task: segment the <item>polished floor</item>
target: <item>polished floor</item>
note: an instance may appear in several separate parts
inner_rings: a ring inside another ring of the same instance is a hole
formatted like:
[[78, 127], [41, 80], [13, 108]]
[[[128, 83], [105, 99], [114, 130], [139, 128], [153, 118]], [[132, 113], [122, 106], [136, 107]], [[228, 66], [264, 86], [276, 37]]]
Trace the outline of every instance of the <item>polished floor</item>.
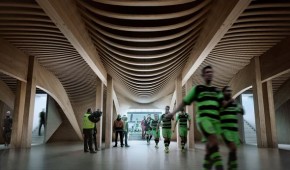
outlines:
[[[66, 143], [50, 144], [34, 146], [29, 150], [24, 150], [4, 149], [0, 150], [0, 170], [81, 170], [79, 169], [88, 170], [93, 169], [100, 170], [104, 169], [109, 170], [164, 170], [198, 170], [202, 169], [202, 162], [204, 155], [203, 144], [198, 144], [196, 150], [189, 150], [183, 153], [178, 149], [176, 143], [171, 144], [169, 154], [164, 153], [162, 145], [158, 150], [154, 148], [153, 142], [149, 146], [143, 141], [130, 141], [131, 148], [121, 148], [121, 147], [102, 150], [95, 154], [85, 153], [83, 152], [81, 143]], [[254, 146], [240, 146], [238, 155], [239, 159], [239, 170], [289, 170], [290, 164], [290, 151], [277, 149], [258, 149]], [[221, 151], [226, 165], [227, 151], [225, 147], [221, 147]]]

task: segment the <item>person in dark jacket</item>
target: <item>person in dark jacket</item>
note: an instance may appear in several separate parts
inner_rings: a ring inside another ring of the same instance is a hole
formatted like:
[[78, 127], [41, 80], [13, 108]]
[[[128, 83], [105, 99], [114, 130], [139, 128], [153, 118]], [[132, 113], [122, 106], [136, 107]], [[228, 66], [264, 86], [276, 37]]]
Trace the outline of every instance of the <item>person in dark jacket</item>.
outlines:
[[40, 113], [40, 117], [39, 128], [38, 135], [41, 136], [41, 129], [43, 125], [45, 129], [46, 125], [46, 115], [45, 117], [46, 113], [45, 115], [45, 109], [43, 109]]
[[6, 114], [6, 116], [4, 120], [3, 127], [3, 135], [5, 147], [6, 146], [8, 147], [10, 143], [12, 128], [12, 120], [10, 111], [7, 111]]
[[114, 147], [117, 147], [118, 134], [120, 137], [121, 146], [122, 148], [124, 144], [123, 143], [123, 132], [124, 124], [122, 120], [121, 119], [121, 115], [118, 115], [117, 119], [115, 120], [113, 126], [113, 130], [115, 133], [115, 143]]

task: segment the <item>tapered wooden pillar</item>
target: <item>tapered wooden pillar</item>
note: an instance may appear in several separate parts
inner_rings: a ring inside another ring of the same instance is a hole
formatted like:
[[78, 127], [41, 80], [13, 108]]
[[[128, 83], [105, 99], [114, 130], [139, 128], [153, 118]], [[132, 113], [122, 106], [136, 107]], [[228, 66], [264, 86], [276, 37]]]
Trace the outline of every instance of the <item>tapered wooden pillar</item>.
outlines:
[[24, 107], [23, 125], [22, 127], [21, 146], [23, 148], [30, 148], [31, 146], [32, 129], [34, 110], [35, 99], [36, 85], [36, 79], [35, 72], [36, 64], [36, 60], [34, 56], [29, 56], [29, 60], [27, 77], [26, 92]]
[[263, 93], [261, 77], [260, 64], [259, 57], [255, 57], [253, 60], [254, 62], [253, 75], [254, 73], [253, 86], [253, 97], [254, 101], [255, 117], [256, 127], [257, 139], [257, 143], [258, 147], [267, 147], [268, 143], [267, 145], [266, 125], [265, 118], [264, 104]]
[[17, 86], [15, 100], [14, 108], [13, 121], [12, 130], [13, 128], [11, 139], [11, 147], [14, 148], [20, 148], [21, 146], [21, 140], [23, 123], [24, 109], [25, 100], [26, 88], [26, 83], [19, 80], [17, 80]]
[[[97, 84], [96, 91], [96, 109], [101, 109], [99, 110], [103, 112], [103, 96], [104, 86], [102, 82], [100, 82]], [[100, 121], [96, 124], [97, 130], [97, 148], [102, 148], [102, 128], [103, 120], [103, 116], [101, 116]]]
[[112, 126], [113, 108], [113, 81], [111, 76], [109, 75], [107, 75], [107, 89], [106, 106], [106, 121], [105, 138], [105, 148], [110, 148], [112, 143]]
[[[237, 117], [238, 115], [238, 125], [239, 135], [241, 142], [241, 143], [245, 143], [245, 139], [244, 128], [244, 119], [242, 114], [238, 114]], [[236, 98], [236, 102], [240, 103], [241, 106], [242, 104], [242, 99], [241, 94], [240, 96]]]
[[[190, 149], [194, 149], [195, 147], [195, 138], [194, 134], [195, 128], [194, 124], [195, 122], [195, 118], [193, 105], [189, 105], [187, 106], [186, 107], [186, 111], [189, 115], [191, 118], [191, 122], [190, 131], [188, 133], [188, 146]], [[185, 93], [188, 94], [191, 89], [193, 85], [191, 79], [190, 79], [186, 82], [185, 87]]]
[[264, 106], [265, 113], [266, 129], [266, 133], [267, 137], [268, 147], [274, 148], [278, 148], [277, 139], [276, 125], [275, 114], [274, 101], [273, 96], [272, 81], [270, 80], [264, 83], [263, 84], [263, 88]]
[[[179, 104], [182, 102], [182, 79], [181, 75], [179, 75], [176, 80], [175, 82], [176, 98], [176, 103]], [[181, 144], [181, 140], [179, 136], [179, 124], [177, 124], [176, 130], [175, 128], [176, 133], [174, 134], [177, 139], [178, 146], [180, 149]], [[176, 121], [176, 118], [174, 118], [174, 121]]]

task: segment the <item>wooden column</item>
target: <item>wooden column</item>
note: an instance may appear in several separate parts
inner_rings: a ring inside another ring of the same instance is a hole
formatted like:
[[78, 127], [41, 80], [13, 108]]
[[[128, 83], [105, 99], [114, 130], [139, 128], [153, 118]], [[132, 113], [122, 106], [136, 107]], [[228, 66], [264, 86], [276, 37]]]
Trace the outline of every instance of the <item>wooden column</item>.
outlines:
[[[113, 122], [117, 119], [117, 115], [118, 115], [115, 105], [114, 104], [116, 103], [113, 102], [113, 107], [112, 120], [112, 125], [113, 127]], [[112, 141], [115, 141], [115, 133], [112, 133]], [[116, 139], [119, 140], [118, 143], [119, 141], [119, 146], [120, 144], [120, 139]], [[115, 145], [115, 142], [114, 143]]]
[[110, 148], [112, 143], [112, 126], [113, 108], [113, 81], [111, 76], [109, 75], [107, 75], [107, 90], [106, 107], [106, 121], [105, 138], [105, 148]]
[[24, 109], [25, 100], [26, 88], [26, 83], [22, 81], [18, 80], [17, 81], [17, 86], [15, 100], [14, 108], [13, 121], [12, 130], [13, 128], [11, 139], [11, 147], [14, 148], [20, 148], [21, 146], [21, 140], [23, 123]]
[[[102, 82], [100, 80], [98, 84], [97, 83], [96, 92], [96, 109], [101, 109], [99, 110], [103, 112], [104, 108], [103, 110], [103, 96], [104, 86]], [[97, 128], [97, 148], [102, 148], [102, 128], [103, 120], [103, 116], [101, 116], [100, 121], [96, 124]]]
[[[179, 105], [182, 101], [182, 77], [183, 76], [179, 75], [176, 80], [175, 83], [176, 99], [176, 104]], [[179, 136], [179, 124], [177, 124], [177, 126], [175, 130], [175, 134], [173, 134], [175, 138], [176, 137], [178, 145], [178, 148], [180, 148], [181, 144], [181, 140]], [[176, 118], [174, 118], [174, 123], [176, 120]]]
[[[241, 143], [245, 143], [245, 139], [244, 128], [244, 119], [242, 114], [238, 114], [237, 117], [238, 115], [238, 123], [239, 135], [241, 142]], [[240, 96], [236, 98], [236, 102], [240, 103], [241, 106], [242, 104], [242, 99], [241, 94]]]
[[[188, 148], [193, 149], [195, 148], [195, 136], [194, 138], [195, 125], [194, 127], [195, 119], [194, 110], [192, 105], [188, 105], [190, 106], [186, 106], [186, 111], [189, 115], [191, 118], [191, 125], [190, 130], [188, 134]], [[191, 89], [193, 85], [192, 80], [190, 79], [186, 82], [185, 87], [186, 94], [188, 94]]]
[[272, 81], [270, 80], [264, 83], [263, 84], [263, 88], [264, 106], [265, 114], [266, 128], [266, 132], [268, 144], [268, 147], [275, 148], [279, 147], [278, 146], [277, 141], [276, 123], [275, 116], [275, 112], [273, 94]]
[[266, 125], [265, 119], [264, 104], [263, 94], [261, 77], [260, 64], [259, 57], [255, 57], [253, 60], [254, 62], [253, 72], [254, 76], [253, 83], [253, 97], [254, 101], [255, 117], [256, 126], [257, 138], [257, 143], [258, 147], [267, 147]]
[[28, 72], [27, 76], [26, 93], [24, 107], [23, 125], [22, 127], [21, 146], [23, 148], [29, 148], [31, 147], [32, 127], [33, 122], [34, 106], [35, 102], [36, 82], [35, 72], [36, 64], [36, 60], [34, 56], [29, 56]]

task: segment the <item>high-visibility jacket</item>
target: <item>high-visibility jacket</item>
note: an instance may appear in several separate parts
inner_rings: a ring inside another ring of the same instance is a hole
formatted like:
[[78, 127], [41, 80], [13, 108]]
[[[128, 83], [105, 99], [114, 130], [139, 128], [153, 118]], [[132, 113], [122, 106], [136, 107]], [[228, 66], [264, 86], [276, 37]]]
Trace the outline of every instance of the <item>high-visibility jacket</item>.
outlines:
[[90, 113], [89, 115], [89, 113], [85, 113], [83, 119], [83, 129], [93, 129], [94, 127], [94, 123], [89, 120]]

